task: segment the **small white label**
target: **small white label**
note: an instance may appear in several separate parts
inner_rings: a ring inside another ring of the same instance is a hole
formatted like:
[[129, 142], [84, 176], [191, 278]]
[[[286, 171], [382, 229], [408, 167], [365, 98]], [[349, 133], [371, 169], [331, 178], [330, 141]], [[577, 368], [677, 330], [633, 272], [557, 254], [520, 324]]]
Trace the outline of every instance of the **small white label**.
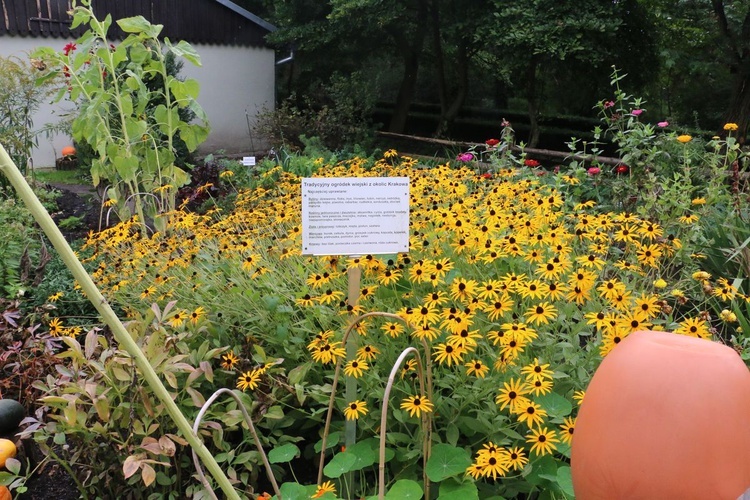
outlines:
[[256, 159], [253, 155], [248, 157], [243, 157], [242, 162], [243, 166], [255, 166], [256, 164]]
[[409, 249], [409, 177], [362, 177], [358, 178], [303, 178], [301, 192], [302, 200], [302, 255], [354, 255], [406, 253]]

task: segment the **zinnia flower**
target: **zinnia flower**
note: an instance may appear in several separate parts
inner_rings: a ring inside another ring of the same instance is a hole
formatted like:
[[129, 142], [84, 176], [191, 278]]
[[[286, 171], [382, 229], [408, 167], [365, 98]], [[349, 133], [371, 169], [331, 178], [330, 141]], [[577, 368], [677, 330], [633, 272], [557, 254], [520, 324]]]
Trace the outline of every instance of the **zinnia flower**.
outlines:
[[587, 171], [588, 175], [593, 176], [600, 174], [601, 170], [599, 167], [590, 167]]
[[620, 174], [627, 173], [629, 169], [630, 168], [626, 165], [618, 165], [615, 169], [615, 173]]
[[468, 162], [473, 160], [475, 156], [471, 153], [467, 152], [465, 153], [459, 154], [457, 157], [457, 161], [464, 162]]
[[642, 114], [643, 112], [643, 110], [641, 109], [635, 109], [631, 111], [631, 114], [634, 116], [638, 116]]
[[667, 121], [662, 121], [657, 123], [657, 126], [661, 128], [665, 128], [665, 127], [669, 126], [669, 122]]
[[734, 131], [738, 130], [738, 125], [735, 123], [727, 123], [723, 126], [723, 130], [728, 131]]
[[524, 165], [528, 167], [537, 167], [541, 164], [537, 161], [532, 159], [528, 159], [524, 160]]
[[677, 137], [677, 141], [684, 144], [689, 142], [692, 140], [692, 136], [685, 134], [684, 134]]
[[501, 142], [497, 139], [493, 138], [486, 140], [485, 143], [490, 148], [495, 146]]

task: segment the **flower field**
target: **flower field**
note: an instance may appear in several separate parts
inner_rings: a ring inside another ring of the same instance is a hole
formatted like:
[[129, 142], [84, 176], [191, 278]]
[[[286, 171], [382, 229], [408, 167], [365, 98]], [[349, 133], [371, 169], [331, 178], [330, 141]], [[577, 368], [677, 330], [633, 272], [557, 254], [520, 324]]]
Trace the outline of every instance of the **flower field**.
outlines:
[[[538, 492], [554, 497], [573, 497], [569, 460], [577, 411], [594, 370], [622, 339], [638, 329], [662, 330], [728, 343], [744, 351], [741, 329], [745, 300], [739, 280], [707, 271], [703, 220], [715, 218], [717, 194], [698, 188], [681, 190], [682, 217], [668, 219], [610, 209], [587, 196], [603, 182], [603, 174], [572, 168], [558, 174], [497, 160], [488, 171], [478, 172], [470, 161], [429, 166], [390, 151], [378, 160], [358, 158], [339, 162], [305, 159], [313, 177], [408, 177], [410, 181], [410, 250], [407, 255], [301, 256], [300, 176], [270, 163], [243, 188], [241, 167], [228, 165], [219, 177], [238, 192], [232, 204], [218, 200], [203, 214], [180, 210], [164, 215], [167, 230], [144, 236], [135, 219], [90, 236], [80, 253], [111, 302], [121, 306], [129, 329], [190, 420], [213, 391], [223, 387], [238, 388], [257, 425], [285, 498], [357, 498], [377, 493], [378, 439], [388, 376], [403, 350], [413, 345], [419, 353], [398, 365], [387, 415], [385, 483], [393, 497], [512, 498]], [[128, 354], [116, 348], [105, 330], [93, 329], [86, 335], [55, 318], [50, 321], [50, 333], [67, 337], [67, 364], [39, 385], [50, 409], [49, 422], [34, 425], [35, 438], [69, 444], [79, 452], [59, 458], [94, 470], [78, 487], [91, 491], [120, 492], [140, 482], [177, 497], [197, 494], [201, 487], [186, 481], [192, 469], [179, 450], [186, 444], [136, 373]], [[259, 455], [242, 436], [240, 411], [233, 401], [211, 407], [201, 433], [238, 489], [252, 496], [271, 489], [262, 477]], [[347, 390], [337, 390], [321, 476], [316, 478], [327, 404], [338, 377]], [[349, 293], [351, 269], [362, 272], [353, 294]], [[127, 486], [111, 482], [125, 470]]]

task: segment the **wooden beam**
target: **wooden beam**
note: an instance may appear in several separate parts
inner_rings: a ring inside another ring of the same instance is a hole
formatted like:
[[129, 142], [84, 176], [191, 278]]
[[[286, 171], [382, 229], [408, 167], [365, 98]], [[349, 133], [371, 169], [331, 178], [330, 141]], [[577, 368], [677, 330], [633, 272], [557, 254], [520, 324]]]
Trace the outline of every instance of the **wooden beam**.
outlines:
[[[534, 148], [521, 148], [514, 145], [511, 149], [515, 152], [524, 152], [528, 156], [533, 158], [559, 160], [561, 161], [572, 160], [582, 161], [588, 163], [596, 163], [608, 165], [619, 165], [623, 162], [619, 158], [588, 155], [574, 154], [551, 150]], [[377, 132], [377, 134], [384, 137], [414, 141], [453, 147], [458, 147], [467, 149], [485, 145], [483, 143], [475, 143], [423, 137], [382, 131]]]

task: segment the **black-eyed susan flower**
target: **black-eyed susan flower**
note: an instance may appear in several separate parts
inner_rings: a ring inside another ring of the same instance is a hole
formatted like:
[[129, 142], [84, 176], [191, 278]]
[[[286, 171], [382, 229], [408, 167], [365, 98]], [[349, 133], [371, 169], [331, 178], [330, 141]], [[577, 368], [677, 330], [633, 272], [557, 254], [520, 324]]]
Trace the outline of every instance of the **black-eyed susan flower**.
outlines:
[[506, 450], [507, 457], [506, 458], [509, 467], [516, 471], [522, 470], [528, 462], [528, 460], [522, 447], [514, 447]]
[[171, 314], [167, 320], [167, 323], [174, 328], [182, 326], [189, 317], [188, 312], [181, 310]]
[[366, 344], [358, 349], [356, 354], [358, 358], [368, 361], [375, 360], [380, 353], [380, 350], [374, 346], [370, 345], [371, 344]]
[[223, 369], [228, 370], [233, 370], [237, 365], [239, 361], [238, 357], [232, 351], [228, 351], [220, 356], [220, 365]]
[[59, 318], [54, 318], [48, 322], [48, 331], [50, 336], [56, 337], [62, 335], [64, 330], [64, 326]]
[[444, 364], [450, 367], [451, 365], [460, 363], [464, 353], [464, 349], [458, 345], [447, 343], [439, 343], [433, 352], [436, 361], [441, 364]]
[[237, 388], [243, 391], [249, 390], [253, 390], [257, 388], [259, 384], [261, 374], [255, 369], [248, 371], [241, 374], [238, 378], [237, 384]]
[[500, 405], [500, 411], [508, 407], [510, 411], [514, 413], [521, 408], [523, 408], [530, 400], [524, 396], [528, 394], [528, 389], [521, 379], [516, 378], [512, 378], [508, 381], [504, 382], [503, 386], [495, 400], [496, 404]]
[[530, 433], [526, 435], [526, 442], [531, 444], [531, 452], [539, 456], [542, 456], [553, 453], [557, 449], [555, 444], [560, 442], [555, 431], [554, 430], [550, 430], [546, 427], [541, 427], [537, 429], [531, 429]]
[[574, 391], [573, 398], [577, 403], [580, 406], [583, 402], [585, 395], [585, 391], [582, 390]]
[[481, 360], [477, 359], [473, 359], [465, 364], [467, 374], [475, 376], [479, 378], [484, 378], [489, 371], [490, 367], [484, 364]]
[[539, 426], [543, 423], [547, 413], [541, 406], [534, 402], [528, 401], [526, 405], [520, 406], [518, 407], [516, 412], [518, 421], [523, 423], [525, 422], [529, 428], [533, 428], [535, 426]]
[[189, 318], [191, 324], [196, 325], [201, 321], [201, 319], [205, 317], [207, 313], [204, 307], [200, 306], [190, 313]]
[[344, 409], [344, 413], [346, 420], [357, 420], [361, 416], [366, 415], [368, 411], [366, 404], [366, 402], [360, 400], [356, 400], [347, 404]]
[[699, 338], [706, 338], [711, 336], [705, 321], [697, 316], [692, 318], [688, 318], [680, 322], [678, 327], [673, 331], [676, 333]]
[[524, 366], [521, 370], [521, 374], [525, 375], [528, 381], [542, 380], [546, 379], [553, 380], [553, 372], [549, 369], [550, 363], [543, 364], [539, 363], [538, 359], [534, 359], [532, 363]]
[[363, 373], [369, 369], [369, 366], [366, 360], [360, 359], [355, 359], [346, 363], [344, 367], [344, 371], [345, 375], [355, 378], [361, 377]]
[[557, 317], [557, 308], [553, 305], [547, 302], [543, 302], [529, 308], [524, 314], [529, 322], [539, 324], [539, 325], [546, 324]]
[[572, 417], [566, 417], [560, 427], [560, 438], [562, 442], [571, 445], [575, 428], [575, 423], [576, 419]]
[[409, 396], [403, 399], [400, 405], [400, 408], [408, 411], [411, 417], [421, 417], [422, 412], [427, 413], [432, 412], [434, 405], [424, 396], [416, 395], [414, 396]]
[[404, 325], [400, 322], [393, 321], [395, 322], [386, 322], [381, 326], [381, 330], [392, 338], [396, 338], [405, 331]]

